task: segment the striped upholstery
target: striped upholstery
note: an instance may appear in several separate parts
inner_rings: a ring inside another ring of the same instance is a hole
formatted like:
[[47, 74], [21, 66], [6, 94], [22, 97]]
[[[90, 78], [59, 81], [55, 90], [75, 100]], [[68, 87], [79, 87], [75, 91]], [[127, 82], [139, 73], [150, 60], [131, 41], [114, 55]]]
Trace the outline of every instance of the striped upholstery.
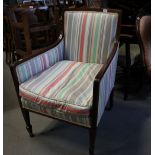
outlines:
[[112, 46], [115, 40], [116, 31], [118, 18], [118, 14], [114, 13], [95, 12], [87, 11], [66, 11], [65, 14], [64, 26], [65, 42], [65, 59], [82, 62], [92, 63], [96, 63], [101, 64], [105, 63], [111, 51]]
[[116, 54], [104, 75], [100, 83], [99, 92], [99, 103], [93, 103], [93, 86], [95, 77], [107, 60], [114, 45], [118, 18], [118, 14], [114, 13], [95, 12], [87, 11], [65, 11], [64, 30], [65, 42], [63, 41], [56, 47], [44, 53], [21, 64], [16, 67], [17, 76], [20, 84], [19, 87], [19, 94], [21, 97], [22, 107], [28, 109], [70, 122], [88, 127], [90, 127], [90, 109], [93, 104], [98, 104], [98, 111], [97, 126], [99, 123], [112, 89], [114, 85], [118, 53]]
[[86, 127], [90, 127], [90, 122], [89, 115], [84, 115], [80, 114], [76, 115], [75, 113], [72, 113], [68, 111], [61, 111], [56, 109], [49, 105], [45, 104], [38, 104], [35, 102], [30, 101], [26, 99], [22, 98], [21, 101], [22, 99], [22, 107], [26, 109], [32, 110], [36, 112], [40, 112], [39, 113], [54, 117], [55, 118], [56, 118], [67, 121], [73, 123], [81, 125]]
[[[35, 76], [29, 80], [23, 83], [19, 86], [20, 94], [26, 101], [24, 99], [23, 106], [27, 106], [27, 108], [37, 107], [42, 112], [41, 108], [45, 106], [46, 107], [45, 114], [48, 111], [55, 110], [54, 114], [57, 111], [59, 113], [65, 112], [70, 113], [73, 115], [77, 115], [77, 120], [86, 116], [88, 117], [90, 112], [89, 110], [92, 104], [93, 94], [93, 83], [96, 75], [103, 65], [90, 63], [86, 63], [71, 61], [60, 61], [51, 67], [40, 74]], [[78, 123], [83, 123], [81, 122], [83, 121], [78, 121]], [[71, 117], [69, 121], [72, 121]], [[48, 108], [52, 109], [51, 110], [47, 109]], [[36, 106], [33, 105], [36, 104]]]
[[118, 48], [116, 53], [112, 61], [107, 70], [102, 78], [100, 83], [99, 94], [99, 100], [98, 109], [98, 113], [97, 126], [99, 123], [101, 118], [104, 111], [106, 105], [109, 99], [110, 94], [112, 89], [114, 86], [116, 71], [117, 64], [118, 54], [118, 49], [120, 48]]
[[51, 49], [44, 53], [25, 62], [17, 66], [16, 69], [18, 79], [19, 83], [22, 83], [29, 79], [35, 75], [39, 73], [40, 73], [54, 64], [59, 61], [63, 60], [64, 54], [64, 41], [62, 40], [55, 48]]

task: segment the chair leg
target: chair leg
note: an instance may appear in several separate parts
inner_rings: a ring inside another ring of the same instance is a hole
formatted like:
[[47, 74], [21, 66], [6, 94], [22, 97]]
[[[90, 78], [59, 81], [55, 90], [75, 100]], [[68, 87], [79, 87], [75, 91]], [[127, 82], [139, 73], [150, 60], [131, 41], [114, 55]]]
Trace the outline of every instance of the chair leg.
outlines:
[[32, 130], [32, 125], [30, 124], [30, 120], [29, 111], [25, 110], [22, 109], [22, 113], [25, 121], [26, 123], [26, 128], [31, 138], [32, 137], [34, 136]]
[[126, 43], [126, 61], [125, 74], [125, 78], [124, 83], [125, 81], [124, 87], [125, 85], [124, 92], [124, 100], [127, 100], [128, 96], [129, 83], [130, 69], [131, 62], [130, 51], [130, 44], [128, 43]]
[[89, 129], [89, 140], [90, 138], [89, 143], [90, 143], [89, 146], [89, 155], [94, 155], [94, 151], [95, 147], [96, 136], [97, 128], [95, 127], [93, 127]]

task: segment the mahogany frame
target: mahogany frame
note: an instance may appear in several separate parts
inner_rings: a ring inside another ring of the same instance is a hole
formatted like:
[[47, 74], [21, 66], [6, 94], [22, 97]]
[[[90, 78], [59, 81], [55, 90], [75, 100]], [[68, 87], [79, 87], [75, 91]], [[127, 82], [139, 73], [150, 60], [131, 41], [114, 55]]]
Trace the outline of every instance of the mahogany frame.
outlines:
[[[44, 116], [59, 120], [63, 121], [67, 123], [86, 128], [90, 129], [89, 130], [89, 142], [90, 140], [89, 147], [89, 155], [94, 155], [95, 142], [96, 138], [97, 128], [97, 118], [98, 112], [97, 114], [98, 108], [98, 104], [93, 104], [91, 109], [90, 120], [91, 127], [88, 127], [64, 120], [57, 118], [41, 113], [37, 112], [32, 110], [26, 109], [22, 107], [21, 98], [19, 95], [19, 84], [16, 72], [16, 66], [28, 60], [37, 56], [38, 55], [43, 53], [59, 44], [63, 38], [63, 34], [61, 34], [61, 35], [56, 42], [41, 51], [25, 58], [21, 60], [16, 62], [10, 66], [10, 68], [14, 83], [16, 91], [18, 98], [19, 103], [24, 119], [26, 123], [26, 128], [30, 136], [33, 137], [32, 128], [32, 124], [31, 126], [30, 121], [29, 112], [31, 112], [36, 113]], [[99, 101], [99, 87], [101, 80], [109, 66], [115, 55], [119, 44], [120, 27], [121, 19], [121, 11], [119, 10], [109, 9], [105, 9], [103, 9], [108, 11], [106, 12], [118, 13], [119, 17], [118, 18], [117, 30], [116, 37], [116, 41], [113, 48], [111, 53], [105, 64], [100, 70], [96, 76], [94, 81], [93, 92], [93, 103], [98, 103]], [[64, 11], [92, 11], [101, 12], [104, 10], [100, 8], [99, 9], [93, 8], [83, 8], [77, 9], [73, 8], [75, 9], [67, 9]], [[113, 101], [113, 89], [110, 96], [110, 108], [111, 108]]]

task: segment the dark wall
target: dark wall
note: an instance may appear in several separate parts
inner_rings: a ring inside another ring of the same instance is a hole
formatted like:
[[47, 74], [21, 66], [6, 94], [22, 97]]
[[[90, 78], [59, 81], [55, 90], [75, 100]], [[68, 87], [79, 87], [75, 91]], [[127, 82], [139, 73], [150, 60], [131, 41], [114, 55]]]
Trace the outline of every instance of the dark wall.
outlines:
[[17, 0], [3, 0], [3, 5], [7, 5], [5, 4], [9, 5], [12, 5], [17, 3]]

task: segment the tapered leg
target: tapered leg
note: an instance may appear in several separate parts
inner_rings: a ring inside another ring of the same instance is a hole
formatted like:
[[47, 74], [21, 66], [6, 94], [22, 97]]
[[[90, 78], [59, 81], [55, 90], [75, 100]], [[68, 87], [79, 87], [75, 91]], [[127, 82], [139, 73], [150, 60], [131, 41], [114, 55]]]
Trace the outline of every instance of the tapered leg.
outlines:
[[131, 62], [130, 51], [130, 44], [128, 43], [126, 43], [126, 61], [125, 74], [125, 78], [124, 83], [125, 81], [124, 88], [125, 86], [124, 91], [124, 100], [127, 100], [128, 96], [129, 83], [130, 69]]
[[96, 136], [97, 128], [95, 127], [93, 127], [88, 130], [90, 130], [89, 133], [89, 139], [90, 137], [89, 143], [90, 141], [89, 148], [89, 155], [94, 155], [94, 150], [95, 146]]
[[22, 113], [25, 121], [26, 123], [26, 128], [31, 138], [32, 137], [34, 136], [32, 130], [32, 125], [30, 124], [30, 120], [29, 111], [25, 110], [22, 109]]

